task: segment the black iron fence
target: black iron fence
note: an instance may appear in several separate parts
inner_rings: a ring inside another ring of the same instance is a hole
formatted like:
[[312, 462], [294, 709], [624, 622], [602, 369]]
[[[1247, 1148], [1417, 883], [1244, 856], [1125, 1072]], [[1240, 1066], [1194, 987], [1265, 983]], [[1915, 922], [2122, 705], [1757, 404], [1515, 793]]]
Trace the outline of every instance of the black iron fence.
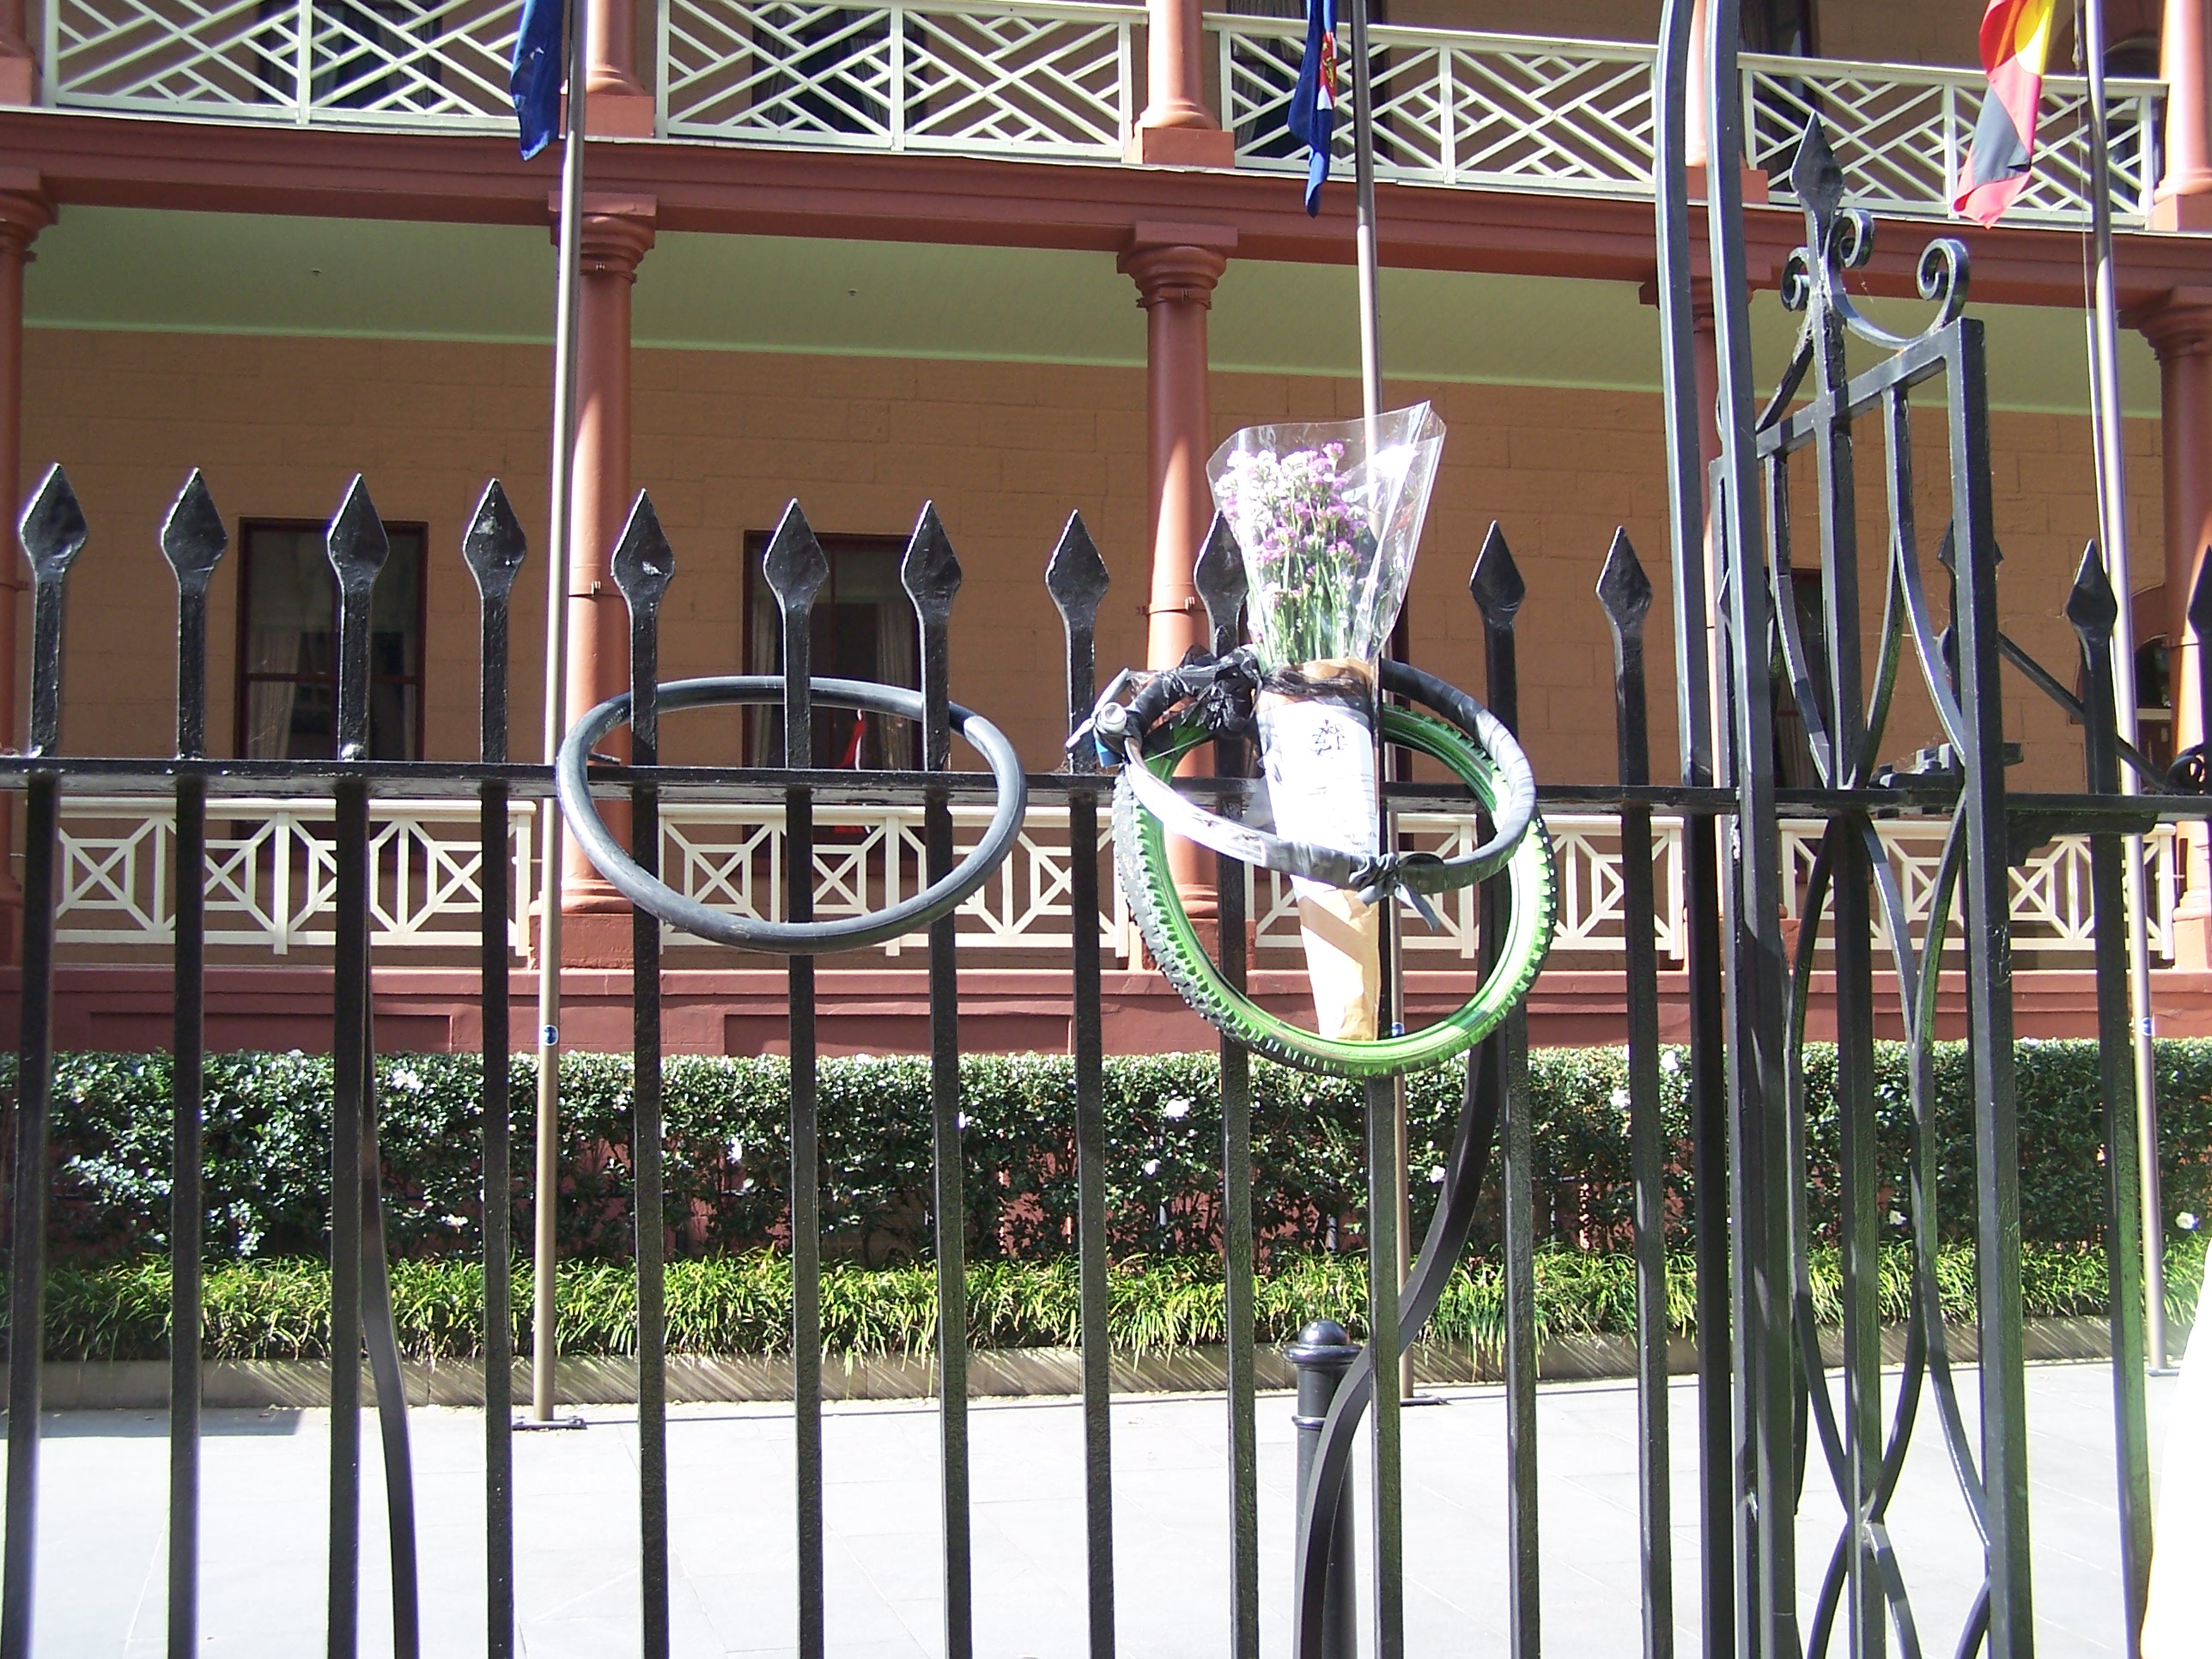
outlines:
[[[1624, 536], [1592, 562], [1613, 647], [1619, 780], [1544, 793], [1618, 819], [1628, 916], [1624, 984], [1638, 1273], [1644, 1651], [1672, 1652], [1673, 1565], [1652, 814], [1686, 818], [1694, 1174], [1702, 1650], [1770, 1658], [1981, 1647], [2006, 1659], [2032, 1651], [2008, 872], [2015, 857], [2061, 830], [2094, 836], [2106, 1068], [2107, 1241], [2123, 1552], [2130, 1630], [2140, 1620], [2148, 1547], [2141, 1246], [2120, 891], [2122, 837], [2201, 808], [2157, 776], [2124, 798], [2109, 665], [2115, 599], [2093, 549], [2066, 603], [2081, 641], [2086, 696], [2039, 671], [2085, 721], [2085, 791], [2069, 796], [2008, 793], [1997, 679], [2007, 659], [2032, 668], [1999, 629], [1979, 325], [1964, 315], [1963, 253], [1940, 243], [1923, 264], [1940, 315], [1910, 337], [1884, 334], [1856, 317], [1839, 272], [1864, 256], [1872, 228], [1838, 207], [1838, 182], [1816, 125], [1798, 147], [1807, 245], [1787, 296], [1807, 325], [1764, 415], [1753, 405], [1739, 243], [1714, 239], [1726, 447], [1714, 471], [1716, 548], [1705, 544], [1705, 482], [1687, 391], [1689, 280], [1686, 215], [1663, 202], [1660, 231], [1674, 429], [1680, 783], [1654, 784], [1646, 730], [1644, 625], [1652, 586]], [[15, 1123], [4, 1585], [0, 1656], [29, 1656], [38, 1550], [41, 1297], [47, 1227], [58, 807], [66, 790], [175, 799], [176, 968], [169, 1600], [170, 1652], [198, 1647], [203, 899], [210, 801], [258, 793], [325, 795], [333, 803], [337, 881], [328, 1651], [356, 1651], [361, 1614], [362, 1363], [374, 1371], [398, 1652], [421, 1650], [404, 1398], [386, 1273], [370, 1012], [370, 802], [476, 793], [487, 873], [502, 867], [511, 800], [544, 799], [550, 769], [507, 760], [507, 596], [524, 556], [522, 537], [494, 483], [463, 542], [481, 593], [483, 738], [475, 763], [370, 762], [368, 603], [385, 556], [383, 532], [358, 479], [330, 522], [340, 604], [337, 754], [326, 762], [245, 762], [205, 757], [205, 599], [223, 524], [197, 473], [160, 530], [179, 585], [177, 757], [171, 762], [72, 756], [62, 747], [63, 599], [88, 530], [58, 468], [47, 473], [21, 522], [34, 580], [30, 744], [0, 779], [26, 796], [20, 1108]], [[1396, 1090], [1370, 1087], [1366, 1123], [1370, 1336], [1339, 1386], [1303, 1401], [1302, 1526], [1291, 1624], [1308, 1659], [1342, 1650], [1330, 1573], [1356, 1432], [1371, 1401], [1372, 1651], [1395, 1659], [1405, 1643], [1397, 1370], [1463, 1249], [1480, 1194], [1500, 1193], [1506, 1295], [1507, 1482], [1512, 1652], [1540, 1654], [1534, 1156], [1520, 1016], [1474, 1051], [1437, 1216], [1407, 1276], [1399, 1267]], [[1007, 781], [952, 768], [951, 738], [969, 718], [948, 698], [947, 641], [962, 573], [942, 524], [925, 508], [902, 568], [917, 617], [921, 766], [857, 774], [812, 766], [808, 617], [824, 562], [795, 504], [770, 544], [765, 568], [782, 613], [787, 675], [743, 695], [781, 699], [788, 769], [694, 768], [658, 763], [657, 612], [675, 562], [641, 495], [613, 569], [630, 610], [629, 763], [594, 769], [589, 789], [627, 805], [629, 856], [649, 876], [662, 802], [778, 804], [788, 816], [787, 923], [810, 925], [812, 811], [825, 802], [917, 805], [927, 817], [927, 879], [955, 874], [954, 800], [1004, 799]], [[1074, 912], [1070, 927], [1090, 1652], [1116, 1650], [1100, 951], [1100, 799], [1111, 785], [1083, 751], [1021, 781], [1030, 800], [1066, 806]], [[929, 922], [931, 1224], [937, 1275], [944, 1649], [974, 1652], [957, 935], [948, 915]], [[670, 1649], [659, 928], [641, 909], [632, 939], [641, 1644]], [[508, 1191], [508, 893], [487, 878], [482, 915], [487, 1654], [512, 1653], [515, 1635]], [[815, 966], [789, 957], [797, 1650], [813, 1659], [826, 1644]], [[1238, 1659], [1261, 1649], [1251, 1089], [1248, 1055], [1228, 1042], [1221, 1056], [1220, 1230], [1226, 1286], [1230, 1571], [1222, 1589]], [[1969, 1433], [1934, 1276], [1936, 1170], [1945, 1152], [1930, 1111], [1935, 982], [1954, 913], [1964, 920], [1975, 1110], [1972, 1230], [1979, 1244], [1979, 1433]], [[1920, 1632], [1884, 1521], [1905, 1452], [1930, 1413], [1987, 1545], [1987, 1581], [1963, 1629]], [[1814, 953], [1832, 940], [1842, 1139], [1843, 1364], [1831, 1370], [1814, 1330], [1800, 1056]], [[1873, 1179], [1875, 954], [1878, 916], [1904, 993], [1916, 1114], [1914, 1174], [1904, 1195]], [[1042, 568], [1066, 629], [1065, 690], [1072, 725], [1097, 692], [1094, 625], [1107, 570], [1079, 516]], [[1488, 641], [1486, 700], [1509, 726], [1516, 717], [1515, 623], [1525, 591], [1503, 535], [1492, 532], [1470, 580]], [[1878, 1325], [1882, 1206], [1905, 1214], [1917, 1255], [1901, 1387], [1885, 1406]], [[1952, 826], [1926, 926], [1915, 930], [1874, 826], [1877, 815], [1926, 813]], [[1817, 635], [1772, 599], [1791, 591], [1793, 463], [1814, 465], [1825, 580]], [[1948, 437], [1948, 532], [1930, 538], [1915, 521], [1911, 427], [1939, 411]], [[1784, 812], [1826, 825], [1804, 921], [1784, 942], [1778, 826]], [[1926, 686], [1944, 741], [1902, 766], [1885, 765], [1885, 723], [1896, 681], [1908, 671]], [[1819, 775], [1810, 788], [1784, 790], [1775, 762], [1772, 641], [1805, 721]], [[1858, 428], [1873, 421], [1884, 447], [1888, 541], [1877, 560], [1856, 546]], [[1210, 538], [1199, 582], [1218, 653], [1239, 638], [1241, 564], [1224, 532]], [[1826, 1560], [1797, 1559], [1803, 1484], [1825, 1474], [1849, 1519]], [[1219, 961], [1232, 984], [1245, 973], [1243, 872], [1218, 866]], [[1460, 793], [1405, 782], [1387, 786], [1398, 810], [1471, 811]], [[1251, 793], [1238, 756], [1189, 787], [1231, 806]], [[1882, 347], [1877, 367], [1851, 376], [1843, 347], [1852, 331]], [[1930, 543], [1947, 549], [1946, 608], [1930, 598]], [[1668, 43], [1679, 162], [1682, 40]], [[1881, 591], [1871, 670], [1862, 659], [1862, 617]], [[1346, 1356], [1325, 1329], [1308, 1334], [1333, 1375]], [[1817, 1614], [1799, 1628], [1799, 1583], [1818, 1582]], [[1501, 935], [1502, 894], [1486, 894], [1486, 941]]]

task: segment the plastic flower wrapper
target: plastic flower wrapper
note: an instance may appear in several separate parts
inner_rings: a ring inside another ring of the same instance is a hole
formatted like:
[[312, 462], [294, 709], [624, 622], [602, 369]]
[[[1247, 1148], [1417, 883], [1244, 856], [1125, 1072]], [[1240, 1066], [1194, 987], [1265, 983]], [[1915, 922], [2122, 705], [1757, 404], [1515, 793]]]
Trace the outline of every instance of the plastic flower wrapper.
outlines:
[[[1444, 436], [1443, 425], [1425, 403], [1381, 416], [1371, 453], [1364, 420], [1249, 428], [1236, 433], [1214, 453], [1207, 470], [1217, 505], [1236, 534], [1244, 560], [1253, 641], [1267, 677], [1257, 707], [1268, 800], [1279, 836], [1358, 854], [1379, 850], [1375, 732], [1376, 669], [1402, 606]], [[1357, 895], [1294, 877], [1320, 1034], [1346, 1040], [1373, 1040], [1380, 988], [1380, 914]]]

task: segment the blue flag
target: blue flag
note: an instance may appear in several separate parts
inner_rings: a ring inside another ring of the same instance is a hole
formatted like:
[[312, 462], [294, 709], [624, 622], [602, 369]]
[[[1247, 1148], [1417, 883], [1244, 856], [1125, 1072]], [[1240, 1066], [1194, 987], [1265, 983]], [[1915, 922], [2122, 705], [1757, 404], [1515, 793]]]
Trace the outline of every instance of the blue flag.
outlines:
[[1321, 189], [1329, 173], [1332, 140], [1339, 97], [1335, 0], [1307, 0], [1308, 30], [1304, 58], [1288, 107], [1286, 125], [1292, 137], [1308, 146], [1310, 152], [1305, 203], [1310, 216], [1317, 216]]
[[563, 64], [563, 0], [524, 0], [512, 62], [510, 88], [520, 129], [520, 155], [526, 161], [548, 145], [558, 125]]

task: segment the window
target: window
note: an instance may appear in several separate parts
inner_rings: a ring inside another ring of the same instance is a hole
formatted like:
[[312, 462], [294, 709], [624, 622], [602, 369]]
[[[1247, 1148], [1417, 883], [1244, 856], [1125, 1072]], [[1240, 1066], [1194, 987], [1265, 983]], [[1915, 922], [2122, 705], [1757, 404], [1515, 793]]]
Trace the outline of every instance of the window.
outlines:
[[[906, 542], [897, 536], [821, 536], [830, 572], [810, 616], [811, 669], [814, 678], [846, 678], [918, 690], [918, 623], [898, 574]], [[821, 768], [908, 769], [915, 764], [912, 724], [884, 716], [817, 707], [813, 724], [814, 764]], [[752, 532], [746, 538], [748, 672], [779, 675], [782, 671], [781, 616], [762, 567], [769, 534]], [[747, 750], [757, 764], [782, 765], [783, 746], [780, 709], [763, 706], [754, 710], [747, 732]]]
[[[325, 526], [319, 522], [251, 520], [242, 523], [236, 745], [240, 756], [252, 759], [329, 758], [336, 754], [337, 591], [325, 548]], [[372, 608], [369, 758], [385, 760], [416, 759], [422, 754], [422, 676], [426, 530], [422, 525], [386, 524], [391, 553], [376, 584]]]

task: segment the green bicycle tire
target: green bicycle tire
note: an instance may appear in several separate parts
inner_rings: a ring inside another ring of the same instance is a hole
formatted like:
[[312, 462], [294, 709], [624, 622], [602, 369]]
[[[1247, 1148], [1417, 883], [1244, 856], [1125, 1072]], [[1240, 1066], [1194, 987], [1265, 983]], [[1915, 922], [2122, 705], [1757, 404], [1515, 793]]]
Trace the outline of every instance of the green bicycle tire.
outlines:
[[[1463, 1053], [1492, 1032], [1525, 995], [1549, 952], [1557, 902], [1550, 845], [1540, 820], [1534, 820], [1504, 872], [1510, 896], [1508, 928], [1497, 963], [1469, 1000], [1453, 1013], [1419, 1031], [1364, 1042], [1322, 1037], [1270, 1013], [1227, 981], [1200, 940], [1169, 872], [1163, 827], [1125, 783], [1116, 787], [1114, 825], [1117, 872], [1146, 949], [1187, 1004], [1226, 1036], [1253, 1050], [1304, 1070], [1358, 1079], [1425, 1069]], [[1386, 705], [1382, 718], [1385, 738], [1440, 761], [1470, 789], [1486, 809], [1494, 806], [1500, 794], [1500, 777], [1493, 763], [1455, 726], [1415, 711]], [[1205, 733], [1180, 732], [1166, 750], [1146, 760], [1163, 778]]]

